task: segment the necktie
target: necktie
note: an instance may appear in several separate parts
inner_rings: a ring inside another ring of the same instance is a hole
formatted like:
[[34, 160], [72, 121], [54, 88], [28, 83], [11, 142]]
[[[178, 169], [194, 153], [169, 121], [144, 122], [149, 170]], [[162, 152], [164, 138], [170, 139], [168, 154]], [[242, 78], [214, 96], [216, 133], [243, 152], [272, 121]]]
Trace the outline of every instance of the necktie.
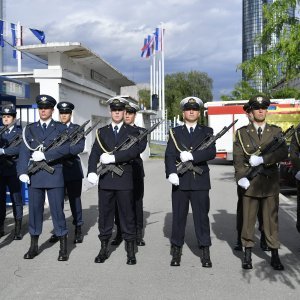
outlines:
[[48, 124], [44, 123], [42, 125], [44, 133], [46, 131], [47, 125]]
[[262, 132], [262, 128], [260, 127], [258, 127], [258, 136], [261, 141]]
[[192, 127], [190, 127], [190, 134], [192, 135], [194, 131], [194, 128]]
[[115, 138], [115, 142], [117, 142], [118, 128], [117, 124], [115, 127], [114, 125], [114, 132]]

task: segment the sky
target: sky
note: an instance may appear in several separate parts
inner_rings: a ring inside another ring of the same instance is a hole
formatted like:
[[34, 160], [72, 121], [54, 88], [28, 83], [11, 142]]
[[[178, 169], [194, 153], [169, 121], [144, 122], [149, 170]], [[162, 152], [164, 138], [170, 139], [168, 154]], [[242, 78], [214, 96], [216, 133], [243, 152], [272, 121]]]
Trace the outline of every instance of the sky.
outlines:
[[[146, 0], [142, 1], [116, 0], [112, 1], [92, 0], [85, 1], [79, 0], [21, 0], [15, 1], [5, 0], [5, 11], [3, 19], [8, 23], [15, 23], [19, 21], [24, 28], [23, 45], [40, 43], [27, 28], [35, 28], [45, 32], [47, 42], [79, 42], [94, 52], [130, 79], [137, 83], [150, 83], [150, 59], [141, 58], [141, 50], [145, 37], [153, 31], [163, 21], [165, 29], [165, 74], [194, 71], [205, 72], [213, 81], [213, 90], [214, 100], [219, 100], [221, 94], [228, 94], [234, 89], [234, 85], [241, 79], [241, 72], [236, 69], [242, 58], [242, 0], [216, 0], [212, 1], [202, 0]], [[5, 46], [5, 71], [17, 71], [17, 62], [11, 59], [11, 47]], [[42, 68], [46, 66], [33, 61], [25, 57], [22, 64], [24, 71], [34, 68]], [[6, 39], [10, 42], [12, 37], [8, 29]]]

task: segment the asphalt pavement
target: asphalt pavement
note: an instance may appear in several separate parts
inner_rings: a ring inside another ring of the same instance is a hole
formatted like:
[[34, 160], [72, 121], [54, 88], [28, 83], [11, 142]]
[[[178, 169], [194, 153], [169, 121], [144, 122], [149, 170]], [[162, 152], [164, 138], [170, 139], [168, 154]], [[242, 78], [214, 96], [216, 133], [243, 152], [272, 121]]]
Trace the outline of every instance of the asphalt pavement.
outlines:
[[[188, 216], [181, 267], [171, 267], [170, 242], [172, 216], [171, 211], [171, 186], [165, 178], [163, 160], [153, 159], [145, 162], [145, 195], [144, 200], [145, 236], [146, 246], [137, 248], [137, 264], [132, 266], [126, 265], [126, 254], [123, 243], [117, 247], [111, 247], [111, 255], [104, 264], [95, 264], [94, 259], [100, 248], [100, 242], [97, 237], [98, 233], [97, 187], [92, 187], [82, 195], [84, 223], [84, 240], [82, 244], [73, 244], [74, 231], [69, 204], [66, 201], [65, 210], [69, 231], [68, 245], [71, 258], [66, 262], [57, 262], [59, 243], [51, 244], [47, 242], [51, 234], [52, 224], [49, 208], [45, 207], [43, 232], [39, 239], [40, 254], [32, 260], [24, 260], [23, 256], [28, 250], [30, 243], [30, 237], [27, 231], [28, 219], [27, 208], [25, 208], [24, 229], [24, 238], [20, 241], [12, 241], [13, 220], [12, 215], [8, 215], [5, 225], [6, 236], [0, 239], [0, 299], [201, 299], [299, 299], [300, 285], [300, 237], [295, 227], [295, 201], [281, 197], [279, 218], [281, 247], [279, 251], [285, 270], [281, 272], [273, 270], [270, 264], [270, 253], [261, 251], [258, 243], [253, 250], [253, 270], [243, 270], [241, 266], [242, 252], [232, 251], [236, 238], [235, 226], [236, 194], [236, 185], [233, 178], [233, 166], [224, 164], [210, 164], [212, 185], [210, 217], [212, 242], [211, 253], [213, 268], [202, 268], [195, 236], [191, 210]], [[257, 231], [257, 242], [260, 237]]]

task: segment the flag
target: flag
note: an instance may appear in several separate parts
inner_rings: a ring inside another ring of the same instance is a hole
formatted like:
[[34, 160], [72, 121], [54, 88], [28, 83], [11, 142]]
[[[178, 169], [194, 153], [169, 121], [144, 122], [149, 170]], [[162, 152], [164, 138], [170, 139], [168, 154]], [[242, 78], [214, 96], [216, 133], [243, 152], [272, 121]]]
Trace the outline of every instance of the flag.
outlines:
[[42, 44], [45, 44], [45, 36], [44, 32], [36, 29], [33, 29], [29, 28], [34, 35], [40, 40]]
[[141, 57], [145, 57], [147, 58], [151, 56], [153, 54], [154, 50], [154, 41], [155, 39], [153, 35], [152, 36], [148, 35], [148, 38], [145, 38], [144, 41], [144, 45], [141, 50], [142, 52]]
[[161, 28], [156, 28], [155, 31], [154, 36], [155, 34], [155, 50], [158, 51], [162, 51], [162, 41]]
[[[17, 27], [16, 29], [16, 24], [11, 23], [12, 40], [12, 46], [15, 47], [17, 46], [16, 33]], [[16, 51], [17, 50], [13, 49], [13, 58], [17, 59], [15, 58], [17, 58]]]
[[144, 45], [141, 50], [142, 51], [141, 56], [143, 58], [147, 57], [146, 56], [147, 50], [146, 52], [147, 38], [145, 38], [144, 41]]
[[3, 47], [4, 47], [3, 30], [4, 28], [4, 21], [2, 20], [0, 20], [0, 46]]

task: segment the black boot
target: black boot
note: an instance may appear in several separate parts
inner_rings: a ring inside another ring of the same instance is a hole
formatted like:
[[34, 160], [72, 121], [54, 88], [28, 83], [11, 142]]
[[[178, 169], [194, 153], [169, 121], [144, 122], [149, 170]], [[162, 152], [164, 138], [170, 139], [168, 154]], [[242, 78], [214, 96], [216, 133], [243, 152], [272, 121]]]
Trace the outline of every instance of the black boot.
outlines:
[[0, 238], [4, 236], [5, 234], [4, 229], [4, 225], [1, 225], [0, 228]]
[[135, 245], [134, 240], [130, 240], [132, 241], [126, 241], [127, 260], [127, 264], [130, 265], [135, 265], [137, 261], [136, 262], [135, 251]]
[[241, 238], [241, 234], [242, 233], [238, 232], [236, 245], [234, 246], [234, 250], [238, 251], [242, 251], [243, 250], [242, 245]]
[[203, 267], [210, 268], [212, 267], [212, 263], [210, 259], [210, 254], [209, 247], [207, 246], [203, 246], [201, 247], [200, 248], [201, 253], [200, 255], [202, 266]]
[[117, 232], [115, 238], [112, 240], [111, 245], [117, 246], [120, 245], [123, 240], [121, 231], [119, 227], [117, 227]]
[[97, 263], [104, 263], [106, 259], [108, 259], [109, 252], [108, 247], [109, 240], [102, 240], [101, 243], [101, 247], [100, 251], [98, 255], [95, 259], [94, 262]]
[[24, 256], [24, 259], [32, 259], [36, 256], [38, 255], [38, 242], [39, 236], [37, 235], [31, 235], [31, 243], [30, 247], [28, 251]]
[[143, 238], [143, 234], [142, 229], [137, 229], [137, 233], [136, 242], [137, 246], [145, 246], [145, 242]]
[[22, 219], [17, 219], [19, 220], [15, 220], [15, 225], [14, 240], [22, 240], [23, 237], [21, 232], [22, 224]]
[[272, 266], [274, 270], [284, 270], [284, 266], [281, 263], [278, 253], [278, 249], [271, 249], [271, 266]]
[[79, 225], [77, 226], [75, 226], [75, 234], [74, 243], [82, 243], [83, 241], [83, 237], [81, 229], [81, 226]]
[[60, 248], [59, 252], [58, 261], [67, 261], [69, 257], [67, 249], [67, 235], [63, 235], [65, 236], [61, 236], [59, 237], [60, 243]]
[[243, 269], [250, 269], [254, 268], [252, 266], [251, 249], [252, 251], [251, 247], [246, 247], [245, 249], [243, 261], [242, 266]]
[[172, 255], [172, 259], [170, 265], [173, 266], [180, 266], [182, 251], [182, 247], [179, 247], [175, 245], [172, 245], [171, 248]]
[[261, 231], [260, 244], [261, 249], [264, 251], [271, 251], [271, 250], [268, 246], [266, 242], [265, 234], [264, 231]]
[[53, 243], [55, 243], [59, 241], [59, 237], [54, 234], [53, 234], [48, 241], [48, 242]]

